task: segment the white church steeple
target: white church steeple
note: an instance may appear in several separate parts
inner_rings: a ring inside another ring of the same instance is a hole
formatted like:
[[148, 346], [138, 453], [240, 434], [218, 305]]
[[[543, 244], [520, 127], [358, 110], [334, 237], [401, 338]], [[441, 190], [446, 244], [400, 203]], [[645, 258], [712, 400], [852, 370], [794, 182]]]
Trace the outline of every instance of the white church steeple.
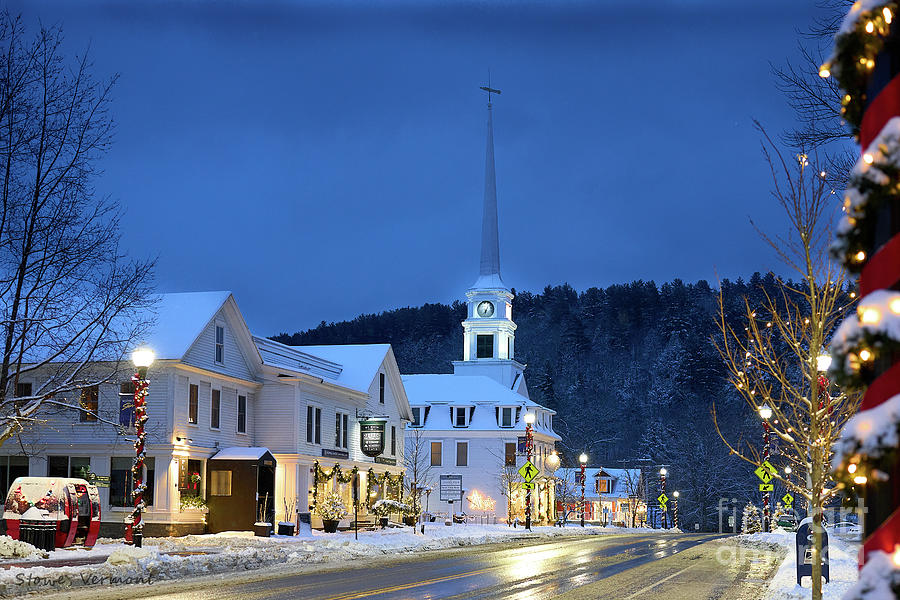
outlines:
[[494, 154], [491, 94], [501, 92], [489, 87], [482, 87], [489, 95], [488, 110], [484, 197], [479, 275], [472, 287], [467, 290], [467, 318], [462, 323], [464, 331], [464, 360], [453, 362], [455, 375], [486, 375], [527, 396], [523, 375], [525, 366], [514, 360], [516, 326], [512, 319], [512, 292], [501, 279], [500, 270], [499, 235], [496, 178]]

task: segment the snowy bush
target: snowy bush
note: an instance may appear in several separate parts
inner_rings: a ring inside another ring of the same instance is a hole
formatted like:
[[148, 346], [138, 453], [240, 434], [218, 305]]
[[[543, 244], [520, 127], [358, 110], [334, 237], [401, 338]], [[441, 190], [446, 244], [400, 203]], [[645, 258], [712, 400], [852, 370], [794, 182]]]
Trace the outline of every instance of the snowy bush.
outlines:
[[860, 572], [858, 581], [844, 596], [844, 600], [896, 600], [900, 595], [900, 573], [889, 554], [878, 551], [870, 553], [865, 566]]
[[748, 534], [757, 533], [762, 531], [762, 527], [760, 515], [758, 508], [750, 502], [744, 507], [742, 522], [742, 534]]
[[328, 492], [321, 502], [316, 504], [315, 512], [324, 520], [340, 520], [346, 516], [347, 512], [340, 495], [335, 492]]
[[377, 516], [384, 517], [392, 513], [398, 512], [404, 514], [411, 512], [411, 508], [407, 505], [393, 500], [382, 499], [377, 501], [373, 504], [373, 511]]

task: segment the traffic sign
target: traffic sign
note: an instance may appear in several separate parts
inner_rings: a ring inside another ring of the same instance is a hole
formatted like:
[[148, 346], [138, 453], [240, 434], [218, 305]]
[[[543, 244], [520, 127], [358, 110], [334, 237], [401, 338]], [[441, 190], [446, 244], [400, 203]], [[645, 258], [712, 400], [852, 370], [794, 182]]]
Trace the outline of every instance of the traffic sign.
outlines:
[[535, 479], [539, 472], [537, 468], [529, 461], [526, 461], [518, 470], [518, 472], [523, 478], [526, 483], [529, 483]]
[[773, 476], [777, 473], [777, 469], [767, 460], [763, 462], [762, 466], [770, 472]]
[[791, 506], [793, 502], [794, 498], [790, 493], [786, 493], [782, 498], [782, 500], [785, 504], [787, 506]]
[[522, 489], [530, 490], [532, 490], [535, 488], [535, 484], [532, 482], [523, 482], [521, 483]]
[[774, 484], [759, 484], [759, 491], [765, 492], [769, 492], [774, 491]]
[[762, 466], [759, 466], [754, 472], [757, 476], [763, 483], [768, 484], [772, 480], [773, 476], [771, 472], [766, 469]]
[[665, 493], [662, 493], [657, 499], [661, 505], [666, 505], [669, 498], [668, 497]]

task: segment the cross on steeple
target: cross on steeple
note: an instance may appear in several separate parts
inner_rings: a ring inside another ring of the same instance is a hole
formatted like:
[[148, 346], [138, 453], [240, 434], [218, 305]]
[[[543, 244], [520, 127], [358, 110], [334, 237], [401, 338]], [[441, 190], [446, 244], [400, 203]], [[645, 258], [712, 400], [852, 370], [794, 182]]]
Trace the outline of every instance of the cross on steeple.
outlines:
[[488, 106], [491, 106], [491, 95], [492, 93], [500, 95], [501, 91], [498, 89], [491, 88], [490, 75], [490, 70], [489, 72], [489, 78], [487, 86], [480, 86], [480, 89], [486, 91], [488, 94]]

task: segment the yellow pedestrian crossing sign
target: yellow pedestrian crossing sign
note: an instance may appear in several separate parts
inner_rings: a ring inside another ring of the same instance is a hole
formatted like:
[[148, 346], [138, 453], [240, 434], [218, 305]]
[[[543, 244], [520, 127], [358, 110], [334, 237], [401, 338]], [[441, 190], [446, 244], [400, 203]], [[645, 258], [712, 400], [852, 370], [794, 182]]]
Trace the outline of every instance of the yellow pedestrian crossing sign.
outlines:
[[759, 466], [754, 472], [760, 480], [762, 480], [764, 484], [768, 484], [772, 480], [773, 476], [771, 472], [762, 466]]
[[769, 492], [774, 491], [774, 484], [759, 484], [759, 491], [765, 492]]
[[539, 473], [538, 469], [529, 461], [526, 461], [518, 470], [518, 472], [522, 477], [526, 483], [532, 482]]
[[785, 504], [785, 505], [789, 507], [792, 505], [794, 498], [790, 493], [786, 493], [782, 498], [782, 500]]
[[522, 489], [531, 490], [535, 489], [535, 484], [532, 482], [522, 482], [521, 485]]
[[668, 497], [665, 493], [662, 493], [657, 499], [661, 505], [665, 506], [666, 505], [669, 498]]
[[773, 475], [777, 474], [777, 469], [767, 460], [763, 462], [762, 466], [767, 470]]

